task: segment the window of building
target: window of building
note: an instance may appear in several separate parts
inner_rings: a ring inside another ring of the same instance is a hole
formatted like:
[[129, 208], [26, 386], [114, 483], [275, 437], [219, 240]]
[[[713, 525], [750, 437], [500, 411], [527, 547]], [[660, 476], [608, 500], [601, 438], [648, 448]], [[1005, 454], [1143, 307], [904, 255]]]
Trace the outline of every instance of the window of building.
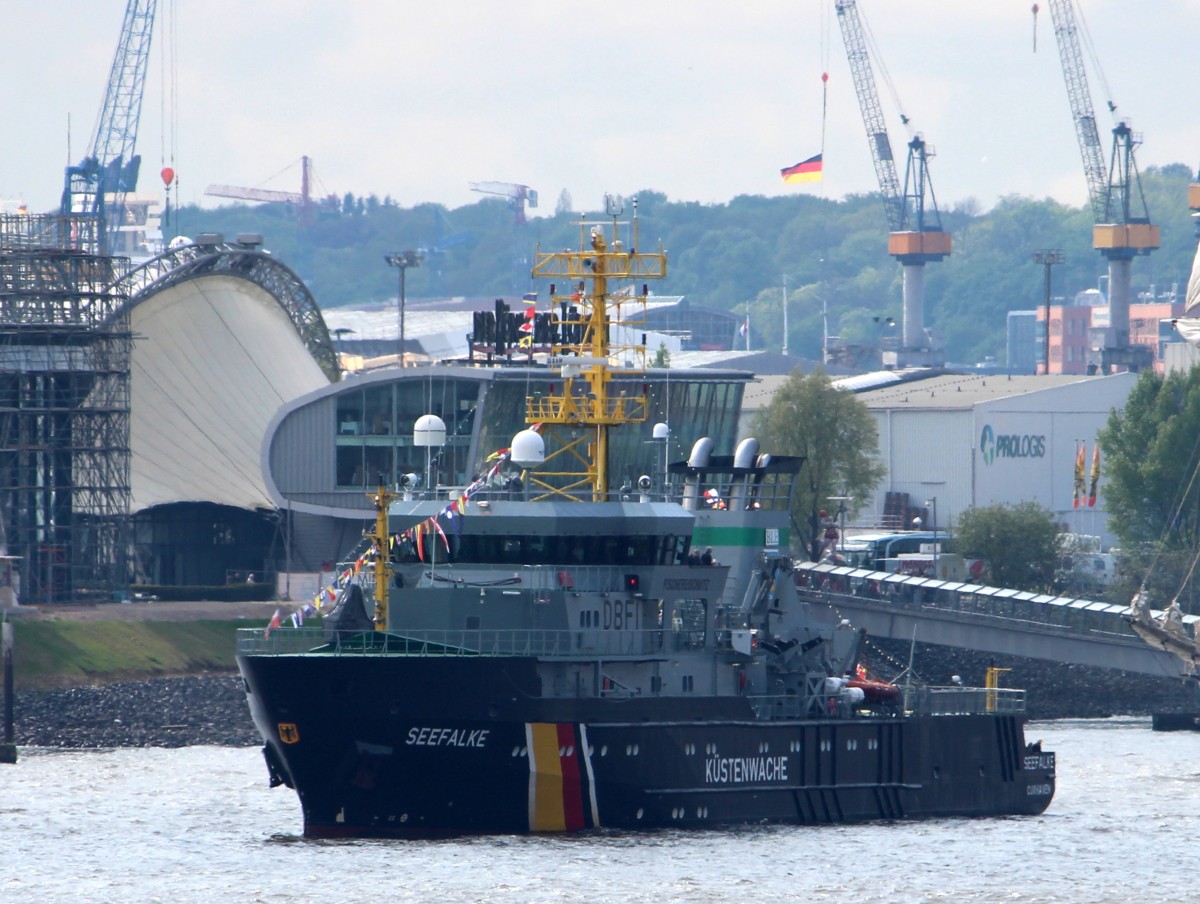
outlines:
[[343, 392], [337, 398], [337, 487], [372, 487], [381, 475], [387, 485], [395, 485], [401, 475], [411, 472], [424, 475], [427, 462], [426, 449], [414, 447], [412, 433], [417, 419], [425, 414], [434, 414], [442, 418], [447, 428], [446, 444], [440, 449], [430, 450], [428, 463], [432, 472], [432, 481], [439, 485], [462, 486], [469, 482], [467, 459], [480, 392], [480, 381], [441, 378], [399, 380]]

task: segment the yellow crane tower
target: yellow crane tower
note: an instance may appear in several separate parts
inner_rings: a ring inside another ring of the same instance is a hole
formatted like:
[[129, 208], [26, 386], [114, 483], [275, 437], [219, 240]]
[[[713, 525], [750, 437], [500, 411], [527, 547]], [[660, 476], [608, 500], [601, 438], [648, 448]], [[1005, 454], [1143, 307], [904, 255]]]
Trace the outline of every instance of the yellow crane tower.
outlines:
[[882, 364], [887, 368], [944, 364], [944, 354], [924, 327], [924, 264], [942, 260], [951, 253], [951, 234], [943, 230], [928, 170], [928, 161], [935, 153], [919, 133], [908, 142], [909, 151], [904, 184], [901, 188], [868, 54], [866, 38], [855, 0], [835, 0], [835, 7], [889, 223], [888, 252], [902, 265], [903, 305], [902, 340], [900, 349], [884, 351]]
[[[1136, 256], [1147, 255], [1160, 246], [1160, 228], [1150, 222], [1133, 151], [1142, 140], [1124, 119], [1114, 127], [1110, 167], [1106, 167], [1087, 80], [1072, 0], [1048, 0], [1071, 109], [1084, 166], [1094, 220], [1093, 246], [1108, 262], [1108, 275], [1110, 327], [1094, 328], [1089, 335], [1087, 369], [1089, 373], [1108, 373], [1120, 367], [1135, 372], [1151, 365], [1154, 351], [1147, 346], [1131, 345], [1129, 337], [1129, 308], [1131, 296], [1131, 262]], [[1116, 106], [1109, 100], [1109, 110], [1115, 112]], [[1193, 199], [1200, 205], [1200, 192]]]

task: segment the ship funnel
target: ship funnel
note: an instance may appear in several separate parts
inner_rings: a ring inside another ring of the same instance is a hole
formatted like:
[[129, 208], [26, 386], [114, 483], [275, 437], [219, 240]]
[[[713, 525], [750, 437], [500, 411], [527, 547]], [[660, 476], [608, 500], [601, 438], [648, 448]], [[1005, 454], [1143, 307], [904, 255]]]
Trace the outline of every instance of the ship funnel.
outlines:
[[709, 437], [702, 437], [695, 442], [688, 459], [688, 465], [692, 467], [706, 467], [710, 462], [711, 456], [715, 443], [713, 439]]
[[[740, 442], [736, 449], [733, 462], [735, 469], [753, 469], [759, 454], [759, 441], [753, 437], [747, 437]], [[739, 476], [735, 474], [730, 491], [730, 508], [734, 510], [742, 510], [746, 508], [749, 482], [753, 480], [753, 474]]]
[[[695, 442], [690, 453], [687, 463], [691, 468], [703, 468], [709, 464], [715, 443], [711, 437], [702, 437]], [[685, 509], [694, 510], [698, 507], [700, 475], [688, 475], [685, 484], [682, 503]]]

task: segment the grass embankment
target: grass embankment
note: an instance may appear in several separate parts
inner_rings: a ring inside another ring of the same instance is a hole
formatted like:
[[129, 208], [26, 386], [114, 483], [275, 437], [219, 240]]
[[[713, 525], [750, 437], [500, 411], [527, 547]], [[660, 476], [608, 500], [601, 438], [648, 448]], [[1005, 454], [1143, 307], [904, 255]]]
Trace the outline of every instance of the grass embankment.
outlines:
[[89, 622], [55, 621], [22, 622], [14, 624], [14, 683], [19, 690], [39, 690], [213, 671], [235, 670], [235, 630], [249, 626], [245, 620], [199, 621], [95, 621]]

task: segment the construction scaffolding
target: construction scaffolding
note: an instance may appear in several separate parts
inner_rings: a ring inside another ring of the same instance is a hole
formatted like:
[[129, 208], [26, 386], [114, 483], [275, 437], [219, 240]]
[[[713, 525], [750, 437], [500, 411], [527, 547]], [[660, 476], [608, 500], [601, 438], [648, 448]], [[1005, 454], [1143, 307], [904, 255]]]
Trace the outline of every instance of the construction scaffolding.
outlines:
[[130, 501], [130, 366], [132, 339], [127, 296], [117, 285], [130, 268], [128, 259], [95, 255], [97, 218], [80, 215], [1, 215], [0, 220], [0, 540], [18, 560], [22, 603], [87, 602], [123, 598], [129, 583], [128, 532]]

